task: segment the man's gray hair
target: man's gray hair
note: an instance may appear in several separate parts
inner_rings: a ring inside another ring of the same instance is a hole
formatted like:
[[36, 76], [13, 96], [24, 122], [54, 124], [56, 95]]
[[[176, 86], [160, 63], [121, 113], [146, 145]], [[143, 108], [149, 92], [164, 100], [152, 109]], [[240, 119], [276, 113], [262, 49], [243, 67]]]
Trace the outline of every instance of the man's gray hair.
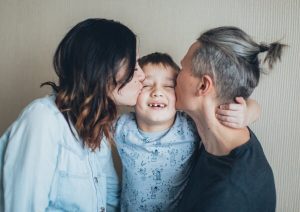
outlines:
[[261, 69], [258, 54], [267, 51], [267, 54], [263, 62], [268, 62], [270, 68], [272, 68], [274, 63], [281, 57], [282, 49], [286, 45], [275, 42], [268, 45], [255, 43], [250, 36], [240, 29], [235, 27], [219, 27], [207, 31], [200, 36], [197, 40], [200, 44], [199, 48], [195, 53], [192, 62], [194, 75], [198, 77], [205, 75], [209, 75], [214, 81], [217, 91], [218, 98], [222, 104], [223, 103], [233, 102], [235, 97], [242, 96], [240, 97], [248, 98], [256, 87], [259, 81]]

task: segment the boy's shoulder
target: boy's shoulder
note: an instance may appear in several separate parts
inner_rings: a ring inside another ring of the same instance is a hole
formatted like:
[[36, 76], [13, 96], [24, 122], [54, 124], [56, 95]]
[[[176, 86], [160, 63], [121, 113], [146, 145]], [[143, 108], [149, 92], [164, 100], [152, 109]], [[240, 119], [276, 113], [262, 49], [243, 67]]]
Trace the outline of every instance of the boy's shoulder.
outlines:
[[179, 123], [180, 121], [181, 126], [183, 123], [186, 127], [187, 126], [194, 128], [195, 127], [195, 123], [194, 122], [189, 115], [188, 116], [185, 112], [179, 111], [177, 111], [176, 114], [176, 121], [177, 119]]
[[122, 125], [126, 123], [135, 122], [136, 120], [135, 112], [127, 112], [129, 113], [125, 113], [121, 115], [118, 119], [116, 124], [119, 125], [121, 124]]
[[137, 126], [136, 122], [135, 113], [134, 112], [130, 112], [128, 113], [122, 114], [118, 119], [116, 123], [115, 124], [114, 131], [114, 135], [115, 141], [117, 145], [123, 141], [124, 141], [124, 138], [129, 134], [127, 133], [137, 131]]
[[136, 117], [134, 112], [127, 112], [129, 113], [122, 114], [118, 119], [115, 124], [115, 131], [117, 132], [121, 130], [125, 130], [125, 128], [131, 128], [135, 126], [136, 126]]
[[198, 137], [198, 134], [196, 126], [194, 122], [186, 113], [181, 111], [177, 111], [176, 115], [176, 119], [174, 124], [173, 127], [175, 129], [179, 132], [180, 131], [185, 133], [183, 134], [189, 134], [193, 137]]
[[177, 111], [176, 114], [176, 118], [181, 118], [179, 119], [186, 120], [191, 119], [185, 112], [181, 111]]

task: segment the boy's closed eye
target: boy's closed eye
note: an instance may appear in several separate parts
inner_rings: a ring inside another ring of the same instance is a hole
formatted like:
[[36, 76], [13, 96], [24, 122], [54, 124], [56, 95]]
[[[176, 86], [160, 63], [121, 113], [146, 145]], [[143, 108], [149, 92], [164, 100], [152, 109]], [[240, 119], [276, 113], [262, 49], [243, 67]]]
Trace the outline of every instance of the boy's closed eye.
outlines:
[[153, 81], [146, 78], [142, 83], [143, 85], [143, 87], [148, 87], [153, 86]]
[[167, 84], [169, 85], [164, 85], [165, 88], [170, 88], [174, 89], [175, 87], [175, 85], [173, 84]]
[[154, 84], [148, 83], [143, 83], [143, 89], [151, 88], [153, 85]]
[[163, 87], [170, 88], [174, 89], [176, 85], [176, 81], [172, 79], [173, 80], [166, 80], [168, 81], [164, 83], [163, 86]]

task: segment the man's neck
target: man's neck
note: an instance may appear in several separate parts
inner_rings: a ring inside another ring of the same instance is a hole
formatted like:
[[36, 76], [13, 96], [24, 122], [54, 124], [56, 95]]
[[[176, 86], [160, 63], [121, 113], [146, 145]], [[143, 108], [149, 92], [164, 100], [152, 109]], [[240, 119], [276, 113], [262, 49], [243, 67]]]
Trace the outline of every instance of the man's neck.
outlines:
[[202, 140], [202, 142], [207, 152], [214, 155], [218, 156], [227, 155], [234, 149], [239, 146], [240, 146], [248, 141], [250, 137], [249, 131], [246, 127], [239, 129], [230, 128], [223, 125], [216, 119], [215, 113], [215, 109], [211, 106], [210, 109], [206, 110], [201, 114], [192, 114], [194, 113], [189, 114], [193, 119], [196, 125], [199, 134]]

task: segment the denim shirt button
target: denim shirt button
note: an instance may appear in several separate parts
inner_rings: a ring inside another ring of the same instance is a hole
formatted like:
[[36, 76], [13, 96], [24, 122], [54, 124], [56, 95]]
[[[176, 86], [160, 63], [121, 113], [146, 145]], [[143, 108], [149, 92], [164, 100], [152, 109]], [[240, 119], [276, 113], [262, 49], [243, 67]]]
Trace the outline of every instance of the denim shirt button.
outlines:
[[105, 208], [103, 207], [101, 207], [100, 210], [100, 212], [105, 212]]
[[[98, 181], [97, 177], [94, 177], [94, 182], [97, 183], [98, 183]], [[101, 209], [102, 209], [102, 208], [101, 207]]]

